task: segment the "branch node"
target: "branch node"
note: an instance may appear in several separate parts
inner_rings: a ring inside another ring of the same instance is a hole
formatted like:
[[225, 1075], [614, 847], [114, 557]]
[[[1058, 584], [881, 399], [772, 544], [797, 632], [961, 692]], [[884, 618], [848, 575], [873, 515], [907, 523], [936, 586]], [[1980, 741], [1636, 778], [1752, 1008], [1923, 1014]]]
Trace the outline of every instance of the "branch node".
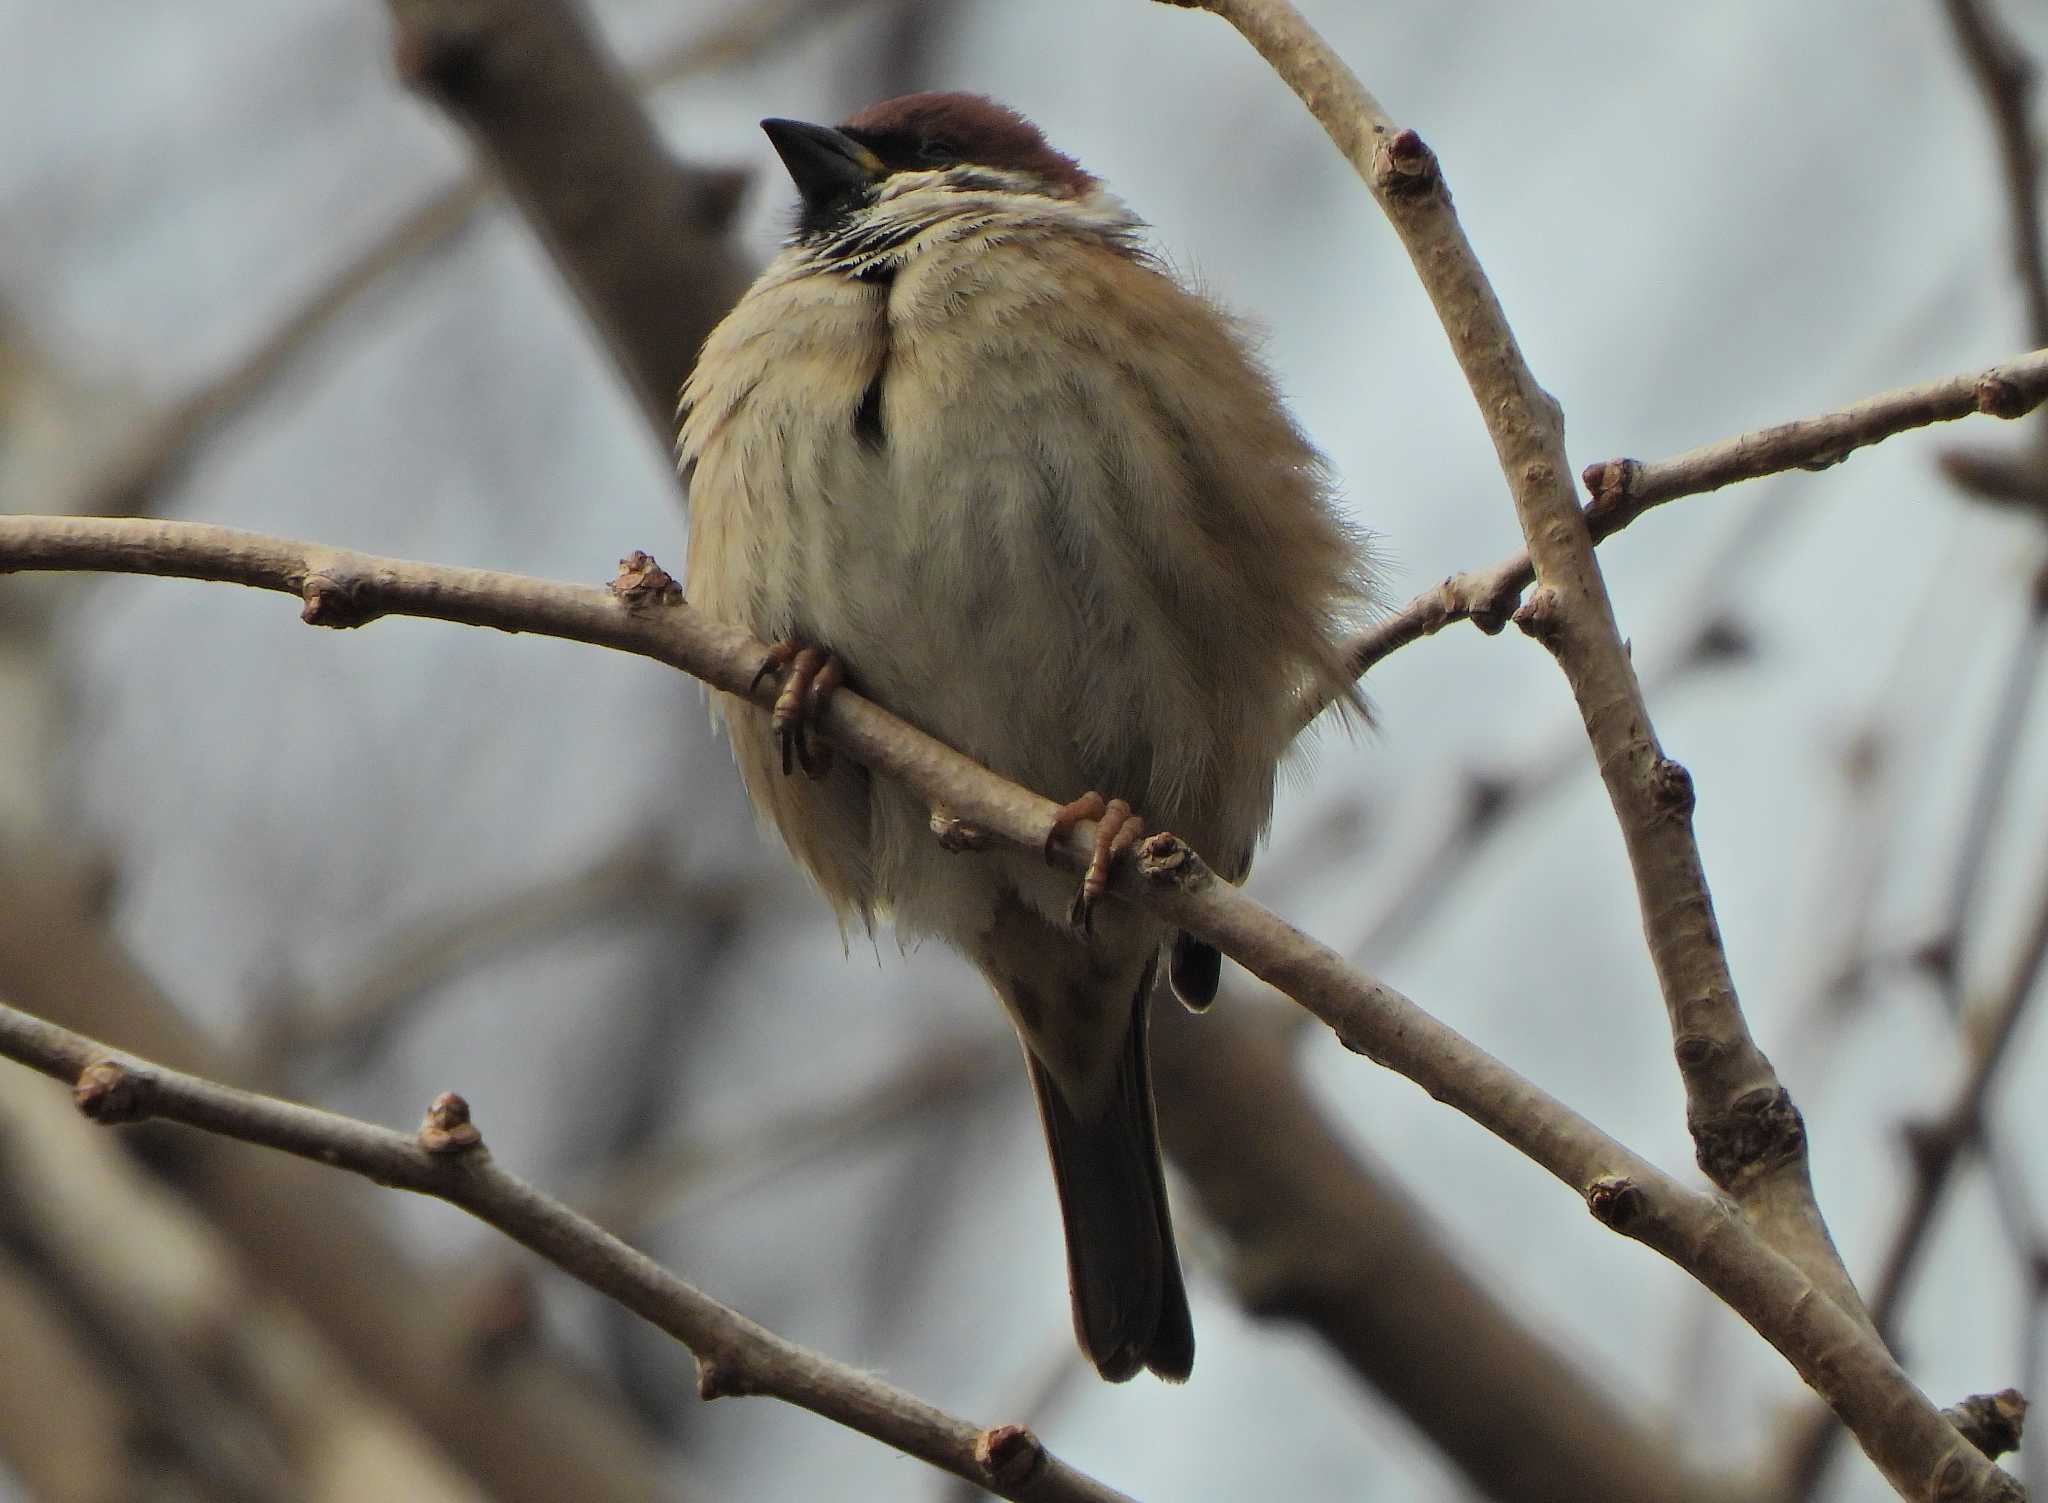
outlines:
[[1562, 623], [1561, 602], [1556, 590], [1548, 586], [1538, 586], [1512, 615], [1511, 620], [1523, 633], [1555, 653]]
[[1505, 626], [1510, 612], [1519, 601], [1522, 584], [1521, 580], [1510, 580], [1506, 589], [1492, 573], [1473, 570], [1447, 577], [1426, 599], [1438, 625], [1465, 618], [1486, 635], [1497, 635]]
[[1155, 887], [1173, 887], [1190, 894], [1198, 892], [1207, 886], [1213, 874], [1196, 852], [1176, 835], [1163, 831], [1145, 838], [1136, 849], [1135, 867], [1141, 877]]
[[362, 626], [378, 618], [383, 612], [359, 599], [356, 589], [346, 579], [318, 571], [308, 573], [300, 587], [302, 602], [301, 622], [312, 626], [336, 629], [348, 629]]
[[115, 1059], [101, 1059], [88, 1064], [80, 1073], [74, 1085], [74, 1103], [85, 1117], [101, 1125], [116, 1125], [144, 1120], [152, 1115], [149, 1097], [152, 1080], [149, 1072], [133, 1069]]
[[1805, 1150], [1804, 1122], [1788, 1091], [1778, 1085], [1747, 1091], [1718, 1116], [1689, 1118], [1688, 1124], [1694, 1139], [1698, 1166], [1716, 1186], [1732, 1194], [1737, 1183], [1796, 1158]]
[[1703, 1069], [1720, 1053], [1721, 1047], [1719, 1041], [1708, 1035], [1694, 1033], [1681, 1035], [1674, 1040], [1674, 1055], [1682, 1070], [1689, 1073]]
[[1004, 1424], [982, 1430], [975, 1438], [973, 1453], [975, 1462], [998, 1488], [1008, 1491], [1017, 1491], [1044, 1466], [1045, 1454], [1042, 1443], [1028, 1427], [1017, 1424]]
[[1615, 1231], [1625, 1233], [1638, 1221], [1647, 1208], [1647, 1201], [1640, 1187], [1627, 1176], [1606, 1176], [1593, 1182], [1586, 1191], [1587, 1208], [1598, 1222]]
[[1437, 158], [1413, 128], [1403, 128], [1381, 142], [1374, 155], [1373, 168], [1374, 187], [1388, 196], [1415, 196], [1435, 190], [1441, 182]]
[[1946, 986], [1955, 980], [1959, 960], [1956, 933], [1951, 930], [1946, 933], [1930, 938], [1911, 952], [1908, 958], [1911, 964], [1922, 972], [1931, 980]]
[[1690, 773], [1683, 765], [1672, 759], [1660, 756], [1653, 765], [1650, 775], [1650, 797], [1656, 812], [1663, 818], [1678, 821], [1690, 819], [1696, 806], [1696, 793]]
[[607, 585], [608, 591], [630, 608], [652, 605], [668, 606], [684, 603], [682, 586], [645, 551], [635, 550], [619, 560], [619, 572]]
[[1977, 410], [1983, 414], [2009, 420], [2025, 415], [2035, 404], [2015, 383], [2003, 376], [1993, 373], [1987, 373], [1978, 380], [1975, 392]]
[[760, 1391], [747, 1375], [742, 1363], [728, 1359], [700, 1356], [698, 1363], [698, 1396], [704, 1401], [749, 1395]]
[[1991, 1460], [2019, 1450], [2022, 1441], [2024, 1420], [2029, 1406], [2026, 1398], [2017, 1389], [2009, 1388], [1996, 1393], [1972, 1395], [1941, 1412], [1968, 1441]]
[[1590, 504], [1596, 511], [1613, 507], [1628, 499], [1633, 492], [1641, 471], [1641, 462], [1630, 458], [1619, 457], [1587, 465], [1581, 472], [1581, 479], [1590, 496]]
[[930, 814], [929, 827], [943, 849], [952, 854], [979, 852], [987, 849], [990, 843], [989, 832], [981, 826], [958, 818], [941, 810], [935, 809]]
[[464, 1098], [453, 1092], [442, 1092], [430, 1105], [418, 1131], [418, 1143], [423, 1150], [432, 1155], [453, 1155], [465, 1153], [482, 1146], [481, 1132], [472, 1124], [470, 1107]]

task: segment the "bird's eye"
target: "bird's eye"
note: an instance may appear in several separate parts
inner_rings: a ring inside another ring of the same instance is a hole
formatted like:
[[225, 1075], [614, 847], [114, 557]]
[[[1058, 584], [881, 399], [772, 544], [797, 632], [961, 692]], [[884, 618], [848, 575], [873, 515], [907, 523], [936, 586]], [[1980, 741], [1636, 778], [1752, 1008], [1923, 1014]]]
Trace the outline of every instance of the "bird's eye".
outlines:
[[936, 165], [959, 161], [959, 153], [950, 142], [934, 138], [922, 138], [917, 142], [915, 154], [918, 161]]

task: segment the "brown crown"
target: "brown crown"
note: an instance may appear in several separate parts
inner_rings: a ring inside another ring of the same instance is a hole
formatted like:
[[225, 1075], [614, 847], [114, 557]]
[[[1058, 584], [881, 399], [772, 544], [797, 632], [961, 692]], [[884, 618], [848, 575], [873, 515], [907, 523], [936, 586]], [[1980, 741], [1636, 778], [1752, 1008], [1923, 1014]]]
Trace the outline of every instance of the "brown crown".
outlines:
[[883, 141], [922, 140], [945, 144], [966, 163], [1033, 174], [1076, 195], [1086, 191], [1096, 180], [1069, 157], [1053, 149], [1036, 126], [1016, 112], [986, 97], [960, 92], [933, 91], [907, 95], [870, 106], [844, 122], [842, 129], [862, 139]]

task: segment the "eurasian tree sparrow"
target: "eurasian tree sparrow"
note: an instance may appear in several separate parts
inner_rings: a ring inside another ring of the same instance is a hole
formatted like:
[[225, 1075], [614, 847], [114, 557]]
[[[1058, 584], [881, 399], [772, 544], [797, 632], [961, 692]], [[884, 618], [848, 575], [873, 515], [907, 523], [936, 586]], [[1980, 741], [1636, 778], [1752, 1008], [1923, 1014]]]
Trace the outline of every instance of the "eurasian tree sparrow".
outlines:
[[[886, 911], [905, 940], [937, 934], [986, 976], [1020, 1035], [1051, 1153], [1080, 1345], [1106, 1379], [1189, 1376], [1194, 1338], [1169, 1218], [1148, 1078], [1148, 1001], [1168, 931], [1141, 910], [1095, 903], [1107, 864], [1138, 832], [1123, 798], [1240, 881], [1273, 807], [1276, 767], [1295, 736], [1304, 695], [1356, 700], [1338, 643], [1369, 595], [1360, 541], [1334, 511], [1320, 459], [1290, 420], [1240, 327], [1147, 254], [1137, 218], [1015, 112], [970, 94], [922, 93], [876, 105], [835, 129], [774, 119], [762, 123], [802, 195], [794, 236], [708, 341], [682, 396], [681, 459], [693, 479], [686, 595], [703, 611], [783, 645], [764, 669], [789, 675], [776, 714], [717, 695], [747, 791], [842, 917], [868, 925]], [[1060, 798], [1099, 789], [1068, 806], [1049, 840], [1080, 818], [1098, 818], [1097, 859], [1083, 892], [1033, 854], [949, 855], [913, 794], [806, 743], [809, 707], [839, 679], [1005, 777]], [[1181, 1000], [1198, 1009], [1215, 995], [1219, 956], [1183, 934], [1168, 969]]]

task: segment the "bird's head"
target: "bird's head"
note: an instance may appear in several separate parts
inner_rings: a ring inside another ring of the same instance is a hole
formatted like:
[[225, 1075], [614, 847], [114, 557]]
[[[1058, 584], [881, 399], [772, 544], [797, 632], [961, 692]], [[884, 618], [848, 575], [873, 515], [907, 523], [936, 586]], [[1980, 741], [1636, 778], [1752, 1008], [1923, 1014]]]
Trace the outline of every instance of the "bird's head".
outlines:
[[764, 119], [762, 125], [798, 188], [802, 200], [796, 235], [802, 241], [838, 232], [884, 201], [905, 192], [978, 193], [997, 192], [1069, 200], [1086, 197], [1097, 182], [1074, 161], [1050, 147], [1038, 128], [1019, 114], [985, 97], [957, 92], [923, 92], [870, 106], [835, 128], [783, 119]]

